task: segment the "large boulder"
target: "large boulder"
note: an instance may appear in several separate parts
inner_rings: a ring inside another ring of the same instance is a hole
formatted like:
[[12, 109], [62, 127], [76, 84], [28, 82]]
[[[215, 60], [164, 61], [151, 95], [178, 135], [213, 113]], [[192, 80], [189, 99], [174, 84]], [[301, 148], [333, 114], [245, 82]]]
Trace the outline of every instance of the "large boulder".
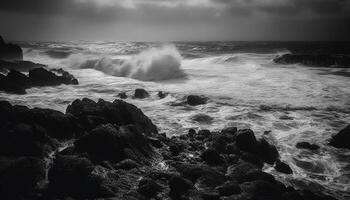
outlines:
[[206, 104], [208, 99], [209, 98], [207, 98], [203, 96], [194, 95], [191, 95], [187, 96], [187, 104], [191, 106], [195, 106], [203, 104]]
[[38, 182], [42, 181], [45, 177], [45, 162], [40, 159], [32, 157], [17, 157], [19, 158], [10, 159], [0, 158], [0, 195], [2, 199], [23, 199], [23, 197], [27, 197], [32, 194], [32, 193], [37, 186]]
[[350, 149], [350, 125], [349, 125], [343, 129], [337, 134], [332, 137], [329, 144], [337, 148], [345, 148]]
[[256, 153], [257, 151], [257, 141], [253, 131], [249, 129], [241, 129], [243, 130], [239, 130], [236, 134], [236, 144], [238, 148], [242, 150], [247, 152]]
[[133, 96], [134, 98], [143, 99], [149, 97], [149, 93], [145, 90], [141, 88], [137, 88], [139, 89], [135, 89], [134, 96]]
[[142, 132], [148, 135], [150, 135], [154, 133], [158, 133], [157, 128], [148, 117], [144, 115], [142, 111], [135, 106], [118, 99], [113, 102], [108, 102], [100, 99], [97, 103], [89, 99], [85, 98], [81, 100], [75, 100], [72, 104], [68, 106], [66, 112], [70, 113], [79, 118], [81, 122], [87, 130], [94, 128], [96, 123], [91, 122], [87, 117], [92, 116], [99, 119], [98, 124], [105, 124], [109, 123], [118, 125], [120, 126], [125, 125], [132, 124], [138, 128]]
[[276, 63], [283, 64], [302, 64], [308, 66], [329, 67], [333, 66], [349, 68], [350, 66], [350, 56], [346, 55], [335, 55], [315, 54], [285, 54], [281, 56], [274, 59], [275, 64]]
[[3, 91], [8, 93], [19, 94], [26, 94], [25, 88], [24, 86], [20, 84], [15, 81], [13, 81], [9, 78], [8, 77], [1, 74], [0, 75], [0, 91]]
[[62, 70], [56, 70], [54, 71], [61, 74], [61, 76], [56, 75], [55, 73], [47, 70], [43, 68], [37, 68], [29, 71], [29, 79], [31, 83], [32, 86], [54, 86], [62, 84], [70, 84], [77, 85], [78, 83], [77, 79], [75, 79], [72, 75], [65, 71], [61, 69]]
[[152, 149], [149, 144], [147, 140], [143, 135], [136, 127], [132, 125], [122, 126], [118, 128], [110, 124], [108, 124], [99, 126], [86, 135], [81, 138], [74, 143], [77, 150], [81, 152], [86, 152], [90, 155], [93, 160], [99, 161], [108, 160], [113, 162], [117, 162], [129, 158], [138, 161], [142, 161], [146, 159], [151, 157], [152, 153]]
[[3, 60], [23, 60], [23, 52], [20, 46], [13, 44], [5, 44], [4, 40], [1, 37], [0, 46], [0, 59]]
[[8, 69], [8, 70], [12, 69], [20, 71], [27, 72], [32, 69], [39, 68], [47, 68], [47, 66], [42, 64], [34, 63], [30, 61], [18, 61], [20, 60], [12, 61], [8, 61], [0, 60], [0, 69]]

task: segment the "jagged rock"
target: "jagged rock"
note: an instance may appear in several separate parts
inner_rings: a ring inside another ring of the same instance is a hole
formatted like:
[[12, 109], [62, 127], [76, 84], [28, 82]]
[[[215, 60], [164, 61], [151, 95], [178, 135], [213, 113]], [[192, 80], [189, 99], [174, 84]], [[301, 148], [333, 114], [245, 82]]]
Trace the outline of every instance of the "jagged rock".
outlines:
[[250, 163], [240, 160], [239, 162], [235, 164], [228, 167], [226, 175], [232, 179], [233, 180], [237, 180], [235, 181], [241, 182], [244, 180], [244, 176], [251, 171], [259, 169], [258, 167]]
[[170, 195], [173, 196], [177, 197], [181, 196], [185, 193], [190, 189], [194, 187], [193, 186], [192, 183], [188, 180], [179, 176], [172, 176], [169, 181]]
[[349, 125], [343, 129], [337, 134], [333, 136], [332, 137], [330, 141], [329, 145], [333, 146], [337, 148], [345, 148], [350, 149], [350, 125]]
[[230, 196], [236, 194], [240, 194], [241, 192], [241, 190], [239, 186], [236, 182], [232, 181], [228, 181], [223, 184], [223, 185], [216, 187], [216, 190], [219, 192], [220, 196]]
[[37, 68], [29, 71], [29, 79], [31, 83], [32, 86], [54, 86], [62, 84], [70, 84], [77, 85], [78, 83], [77, 79], [75, 79], [72, 75], [67, 72], [63, 70], [55, 70], [55, 72], [60, 73], [63, 75], [59, 76], [54, 73], [47, 70], [43, 68]]
[[292, 174], [293, 172], [291, 168], [287, 164], [283, 162], [278, 160], [275, 165], [274, 167], [277, 171], [287, 174]]
[[6, 44], [2, 38], [0, 38], [0, 59], [3, 60], [22, 60], [23, 58], [23, 52], [20, 46], [13, 44]]
[[205, 149], [207, 150], [203, 151], [200, 157], [206, 162], [211, 165], [219, 165], [223, 163], [224, 162], [223, 159], [218, 152], [214, 149]]
[[257, 149], [257, 141], [256, 139], [253, 131], [249, 129], [241, 129], [243, 130], [239, 130], [236, 134], [236, 143], [238, 148], [242, 150], [247, 152], [256, 153]]
[[298, 142], [296, 145], [297, 148], [302, 149], [316, 150], [320, 148], [319, 146], [315, 144], [311, 144], [307, 142]]
[[333, 55], [313, 54], [285, 54], [275, 59], [274, 60], [275, 63], [284, 64], [298, 64], [298, 63], [309, 66], [328, 67], [334, 66], [347, 68], [350, 67], [350, 56], [344, 55]]
[[10, 80], [5, 76], [1, 74], [0, 75], [0, 90], [8, 93], [19, 94], [26, 94], [25, 87], [16, 82]]
[[191, 106], [195, 106], [203, 104], [206, 104], [208, 99], [206, 97], [202, 96], [193, 95], [189, 95], [188, 97], [187, 95], [187, 104]]
[[151, 145], [156, 148], [162, 148], [163, 146], [162, 142], [158, 139], [153, 137], [149, 137], [147, 138]]
[[153, 180], [148, 178], [143, 178], [139, 183], [137, 191], [144, 196], [149, 198], [154, 197], [158, 194], [157, 193], [161, 191], [161, 187]]
[[119, 125], [119, 126], [131, 124], [135, 125], [141, 131], [146, 134], [149, 135], [156, 133], [158, 133], [157, 128], [148, 117], [144, 115], [142, 111], [135, 106], [131, 104], [125, 102], [121, 100], [116, 100], [112, 103], [100, 99], [97, 103], [89, 99], [85, 98], [81, 100], [77, 99], [72, 104], [67, 107], [66, 113], [70, 113], [79, 118], [81, 123], [85, 129], [89, 130], [95, 127], [87, 121], [87, 116], [96, 116], [102, 119], [100, 122], [104, 124], [109, 123]]
[[145, 90], [140, 88], [136, 89], [135, 90], [133, 98], [134, 96], [134, 98], [143, 99], [149, 97], [149, 93]]
[[160, 99], [161, 99], [165, 98], [168, 94], [161, 91], [160, 90], [157, 94]]
[[279, 154], [277, 148], [273, 145], [269, 144], [263, 137], [262, 139], [258, 140], [257, 145], [259, 157], [261, 158], [261, 160], [269, 164], [273, 164], [279, 158]]
[[124, 92], [120, 92], [117, 96], [122, 99], [126, 99], [127, 97], [126, 93]]
[[30, 61], [6, 61], [0, 60], [0, 69], [6, 69], [10, 70], [12, 69], [20, 71], [26, 72], [32, 69], [39, 68], [47, 68], [47, 66], [42, 64], [34, 63]]
[[[150, 158], [152, 154], [152, 150], [148, 143], [146, 138], [142, 134], [136, 127], [131, 125], [123, 126], [119, 127], [119, 129], [110, 124], [105, 124], [107, 125], [102, 125], [95, 128], [91, 132], [77, 140], [74, 144], [77, 150], [81, 152], [86, 152], [90, 155], [92, 159], [99, 161], [108, 160], [115, 162], [118, 162], [124, 159], [128, 158], [140, 161]], [[136, 157], [135, 159], [134, 154]]]
[[58, 156], [54, 161], [53, 165], [50, 169], [48, 175], [49, 181], [49, 192], [50, 196], [55, 197], [70, 197], [82, 199], [93, 198], [100, 197], [100, 186], [99, 181], [92, 176], [92, 171], [95, 169], [91, 161], [85, 158], [81, 158], [76, 156]]
[[37, 158], [31, 157], [17, 157], [19, 158], [10, 159], [0, 158], [0, 197], [3, 199], [21, 199], [32, 194], [37, 185], [37, 183], [45, 178], [45, 164], [43, 160]]

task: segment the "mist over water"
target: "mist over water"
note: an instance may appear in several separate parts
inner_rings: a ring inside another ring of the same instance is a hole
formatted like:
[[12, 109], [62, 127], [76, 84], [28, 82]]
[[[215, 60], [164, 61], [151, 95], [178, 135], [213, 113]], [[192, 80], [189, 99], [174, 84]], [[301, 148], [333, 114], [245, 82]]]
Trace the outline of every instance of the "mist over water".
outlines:
[[[278, 146], [282, 159], [290, 165], [294, 172], [292, 176], [284, 176], [275, 172], [271, 166], [265, 166], [265, 170], [271, 172], [286, 183], [299, 187], [307, 186], [314, 191], [325, 192], [342, 199], [350, 198], [349, 151], [334, 148], [327, 145], [327, 141], [330, 137], [348, 124], [350, 120], [350, 96], [349, 77], [333, 74], [341, 70], [336, 68], [321, 68], [298, 65], [280, 65], [272, 63], [272, 59], [281, 54], [297, 51], [312, 51], [312, 49], [304, 49], [295, 44], [258, 43], [196, 42], [179, 42], [172, 45], [165, 45], [157, 43], [81, 42], [54, 43], [23, 43], [25, 60], [46, 64], [51, 68], [61, 67], [73, 74], [79, 81], [79, 85], [64, 85], [53, 87], [30, 88], [27, 95], [10, 95], [0, 92], [0, 98], [19, 104], [56, 109], [65, 111], [67, 105], [77, 98], [87, 97], [96, 100], [100, 98], [107, 100], [114, 100], [119, 92], [126, 92], [130, 98], [136, 88], [143, 88], [150, 92], [151, 97], [141, 100], [128, 98], [127, 101], [139, 107], [152, 119], [162, 132], [170, 135], [187, 133], [188, 128], [206, 128], [212, 130], [219, 130], [227, 126], [234, 126], [253, 129], [258, 135], [266, 137]], [[188, 94], [198, 94], [208, 96], [209, 104], [193, 107], [181, 105]], [[308, 151], [296, 148], [295, 143], [306, 141], [322, 146], [318, 151]], [[163, 99], [159, 99], [156, 94], [159, 90], [170, 94]], [[328, 51], [330, 45], [317, 45], [317, 51]], [[350, 72], [349, 69], [340, 69], [344, 72]], [[265, 130], [270, 133], [264, 135]]]

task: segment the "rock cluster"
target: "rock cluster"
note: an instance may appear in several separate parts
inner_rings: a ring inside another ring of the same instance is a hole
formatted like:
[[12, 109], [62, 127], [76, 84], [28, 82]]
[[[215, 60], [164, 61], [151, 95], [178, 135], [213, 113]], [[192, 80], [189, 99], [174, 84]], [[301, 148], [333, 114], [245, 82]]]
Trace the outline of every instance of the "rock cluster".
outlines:
[[31, 109], [24, 106], [12, 105], [4, 100], [0, 102], [0, 183], [0, 199], [92, 199], [101, 198], [124, 199], [219, 199], [223, 200], [236, 199], [291, 200], [332, 199], [331, 197], [306, 191], [295, 190], [294, 188], [285, 186], [271, 175], [262, 171], [264, 163], [274, 165], [284, 173], [290, 173], [288, 165], [280, 161], [277, 148], [265, 139], [257, 139], [253, 131], [248, 129], [238, 130], [234, 127], [228, 127], [219, 132], [204, 130], [196, 131], [191, 128], [187, 134], [170, 138], [163, 134], [158, 134], [157, 129], [148, 117], [143, 114], [137, 107], [120, 100], [109, 102], [102, 100], [95, 102], [87, 98], [74, 101], [67, 109], [65, 114], [54, 110], [37, 108]]
[[78, 81], [75, 77], [62, 69], [54, 69], [50, 71], [43, 68], [36, 68], [31, 70], [30, 69], [28, 76], [16, 70], [12, 69], [9, 72], [6, 76], [1, 74], [0, 75], [0, 90], [10, 93], [19, 94], [26, 94], [26, 89], [37, 86], [54, 86], [62, 84], [70, 84], [77, 85]]
[[278, 57], [274, 59], [275, 64], [276, 63], [283, 64], [302, 64], [307, 66], [326, 67], [330, 67], [334, 66], [347, 68], [350, 67], [350, 56], [344, 55], [333, 55], [313, 54], [285, 54], [283, 55]]
[[6, 44], [1, 36], [0, 37], [0, 60], [22, 60], [23, 58], [23, 52], [20, 46], [13, 44], [8, 43]]

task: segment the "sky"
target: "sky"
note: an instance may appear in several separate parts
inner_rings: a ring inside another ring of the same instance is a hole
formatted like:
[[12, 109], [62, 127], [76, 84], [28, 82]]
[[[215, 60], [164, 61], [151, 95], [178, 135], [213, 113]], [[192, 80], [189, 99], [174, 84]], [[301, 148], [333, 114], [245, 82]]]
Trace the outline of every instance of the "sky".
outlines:
[[304, 41], [313, 40], [350, 40], [350, 0], [0, 0], [0, 33], [6, 40], [29, 40], [52, 41], [87, 40], [112, 41], [212, 41], [224, 40], [245, 41], [263, 41], [300, 40]]

